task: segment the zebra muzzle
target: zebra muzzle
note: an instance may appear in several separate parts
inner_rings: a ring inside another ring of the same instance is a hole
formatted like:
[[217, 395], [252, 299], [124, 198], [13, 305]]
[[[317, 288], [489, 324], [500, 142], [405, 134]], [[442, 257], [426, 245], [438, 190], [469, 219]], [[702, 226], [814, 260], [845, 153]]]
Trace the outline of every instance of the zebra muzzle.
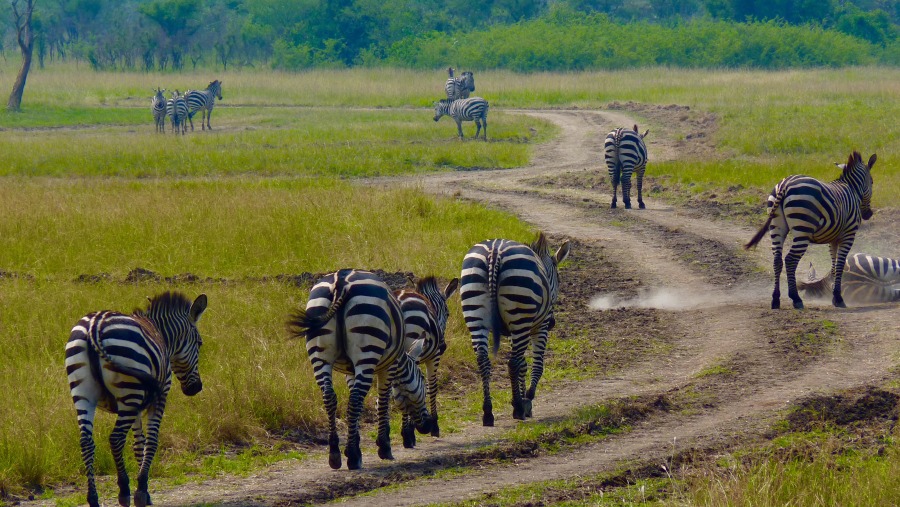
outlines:
[[202, 391], [202, 381], [198, 379], [196, 382], [186, 383], [182, 383], [181, 386], [182, 392], [187, 396], [193, 396], [197, 394]]

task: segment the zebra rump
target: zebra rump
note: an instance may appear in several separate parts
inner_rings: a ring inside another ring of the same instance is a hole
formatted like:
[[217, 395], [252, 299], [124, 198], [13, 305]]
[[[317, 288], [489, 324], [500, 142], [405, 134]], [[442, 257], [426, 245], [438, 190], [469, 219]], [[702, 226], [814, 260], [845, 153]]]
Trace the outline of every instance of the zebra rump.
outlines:
[[642, 199], [642, 186], [647, 160], [647, 150], [643, 139], [649, 132], [649, 128], [641, 135], [638, 129], [638, 125], [634, 125], [632, 130], [625, 128], [619, 128], [608, 133], [604, 143], [604, 154], [612, 189], [612, 195], [611, 208], [617, 208], [617, 189], [620, 183], [622, 188], [622, 197], [626, 210], [631, 208], [630, 190], [632, 173], [637, 173], [637, 186], [639, 209], [645, 209], [645, 205]]
[[[842, 295], [846, 302], [857, 304], [882, 303], [900, 301], [900, 260], [883, 257], [878, 257], [863, 253], [857, 253], [847, 259], [843, 272], [842, 289]], [[834, 276], [830, 273], [823, 277], [819, 278], [811, 262], [807, 281], [798, 280], [797, 285], [799, 291], [803, 291], [807, 296], [817, 299], [826, 299], [832, 293], [834, 280]]]

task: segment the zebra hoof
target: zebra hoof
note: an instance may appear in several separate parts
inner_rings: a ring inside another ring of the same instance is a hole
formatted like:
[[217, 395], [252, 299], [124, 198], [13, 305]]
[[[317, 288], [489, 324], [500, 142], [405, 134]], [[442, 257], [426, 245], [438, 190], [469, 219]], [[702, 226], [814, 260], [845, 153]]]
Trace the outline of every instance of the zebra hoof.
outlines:
[[802, 301], [798, 299], [793, 301], [793, 307], [796, 309], [804, 309], [804, 305]]
[[432, 437], [439, 438], [440, 436], [440, 430], [437, 421], [435, 420], [432, 427], [431, 433], [430, 433]]
[[[348, 469], [353, 470], [358, 470], [362, 468], [362, 457], [361, 452], [358, 446], [353, 449], [348, 448], [345, 452], [347, 459], [347, 463]], [[380, 449], [378, 453], [381, 453]]]
[[632, 208], [630, 202], [626, 202], [624, 205], [625, 210], [626, 209], [630, 209]]
[[[130, 507], [131, 503], [131, 494], [119, 494], [118, 497], [118, 502], [120, 506], [125, 507]], [[137, 507], [139, 500], [139, 492], [135, 491], [135, 504]]]
[[493, 427], [494, 425], [494, 417], [491, 413], [487, 413], [483, 415], [483, 426], [488, 427]]
[[646, 209], [646, 206], [644, 202], [639, 201], [639, 209]]
[[[383, 460], [394, 460], [390, 447], [380, 447], [378, 451], [379, 458]], [[348, 464], [349, 466], [349, 459]]]
[[524, 404], [525, 403], [513, 404], [513, 418], [517, 420], [525, 420], [526, 418]]
[[331, 468], [336, 470], [341, 468], [342, 464], [342, 460], [341, 456], [339, 452], [333, 452], [329, 454], [329, 465]]
[[87, 502], [90, 507], [100, 507], [99, 497], [96, 491], [90, 491], [87, 496]]
[[611, 209], [615, 209], [617, 208], [617, 204], [616, 202], [612, 202], [610, 207]]
[[847, 307], [842, 297], [834, 297], [832, 302], [834, 307], [841, 308], [845, 308]]
[[533, 417], [532, 412], [532, 401], [529, 399], [527, 399], [523, 401], [524, 413], [525, 418], [529, 418]]
[[772, 301], [771, 305], [771, 309], [780, 309], [780, 299], [776, 298], [773, 298]]
[[404, 448], [414, 448], [416, 443], [415, 429], [411, 426], [407, 426], [402, 428], [401, 433]]
[[[136, 490], [134, 494], [134, 501], [135, 507], [146, 507], [151, 504], [149, 493], [146, 491]], [[125, 503], [123, 504], [120, 496], [120, 505], [126, 506], [129, 504]]]

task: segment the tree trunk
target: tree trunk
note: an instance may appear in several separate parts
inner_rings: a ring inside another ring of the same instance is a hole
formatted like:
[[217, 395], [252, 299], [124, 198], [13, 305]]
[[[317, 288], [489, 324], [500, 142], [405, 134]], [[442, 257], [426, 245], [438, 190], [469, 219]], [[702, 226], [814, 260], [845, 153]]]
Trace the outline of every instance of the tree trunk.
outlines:
[[34, 39], [31, 24], [34, 0], [26, 0], [26, 10], [24, 14], [20, 14], [18, 7], [19, 0], [13, 0], [11, 3], [15, 17], [17, 32], [17, 39], [22, 55], [22, 67], [18, 74], [7, 104], [8, 111], [20, 111], [22, 99], [28, 74], [31, 66], [33, 53], [33, 45]]

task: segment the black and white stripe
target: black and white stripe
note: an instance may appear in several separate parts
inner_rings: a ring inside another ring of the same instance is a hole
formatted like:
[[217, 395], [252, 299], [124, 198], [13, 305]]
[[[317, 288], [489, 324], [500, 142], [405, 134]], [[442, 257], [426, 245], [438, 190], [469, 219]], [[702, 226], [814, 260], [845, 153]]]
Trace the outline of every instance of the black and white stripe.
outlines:
[[188, 112], [187, 104], [183, 96], [182, 96], [177, 89], [167, 103], [167, 114], [170, 118], [172, 126], [173, 132], [184, 134], [186, 131], [186, 123]]
[[[519, 420], [531, 416], [531, 406], [543, 369], [543, 357], [546, 347], [548, 334], [555, 322], [552, 309], [559, 292], [558, 266], [570, 252], [569, 243], [565, 242], [553, 255], [542, 232], [530, 247], [514, 241], [502, 239], [489, 240], [475, 245], [464, 257], [460, 282], [460, 293], [464, 318], [470, 333], [482, 380], [483, 394], [483, 425], [492, 426], [494, 422], [490, 392], [491, 363], [488, 354], [489, 335], [493, 334], [493, 352], [497, 352], [502, 336], [512, 336], [512, 349], [508, 364], [512, 390], [513, 417]], [[525, 386], [526, 364], [525, 351], [530, 345], [532, 353], [531, 384], [526, 393]]]
[[[431, 436], [440, 437], [436, 396], [437, 392], [437, 371], [442, 355], [446, 349], [445, 330], [449, 315], [447, 300], [457, 289], [459, 280], [454, 277], [442, 291], [434, 277], [427, 277], [418, 281], [415, 290], [403, 289], [394, 292], [401, 305], [405, 328], [404, 349], [417, 364], [425, 367], [427, 382], [427, 394], [432, 421]], [[404, 413], [401, 433], [406, 447], [412, 447], [416, 444], [412, 418]]]
[[480, 97], [471, 97], [471, 98], [455, 100], [443, 99], [435, 104], [435, 112], [434, 121], [437, 122], [442, 116], [446, 115], [450, 116], [455, 120], [457, 125], [459, 138], [464, 138], [461, 125], [463, 121], [474, 121], [477, 126], [475, 137], [477, 139], [483, 124], [484, 132], [484, 139], [486, 142], [487, 134], [487, 118], [489, 106], [488, 102], [484, 99]]
[[622, 188], [622, 199], [627, 210], [631, 208], [630, 190], [632, 173], [637, 173], [637, 187], [639, 208], [644, 209], [645, 205], [642, 199], [642, 186], [647, 160], [647, 153], [646, 146], [643, 140], [649, 130], [640, 135], [637, 124], [631, 129], [619, 128], [607, 134], [604, 145], [605, 159], [612, 188], [612, 197], [611, 208], [617, 208], [617, 189], [620, 183]]
[[156, 88], [155, 94], [151, 99], [151, 111], [154, 119], [157, 132], [165, 133], [165, 120], [167, 112], [167, 102], [164, 95], [165, 89]]
[[431, 431], [431, 419], [425, 403], [426, 386], [421, 372], [404, 350], [404, 322], [399, 302], [385, 283], [376, 274], [366, 271], [346, 269], [325, 276], [312, 287], [306, 309], [296, 311], [287, 322], [292, 337], [305, 337], [308, 355], [314, 370], [315, 379], [321, 390], [330, 425], [329, 450], [329, 465], [335, 469], [342, 467], [336, 423], [337, 400], [333, 387], [332, 375], [334, 370], [347, 374], [350, 391], [347, 411], [348, 438], [345, 450], [349, 469], [359, 469], [363, 465], [360, 449], [359, 421], [364, 399], [377, 376], [378, 382], [378, 436], [376, 441], [380, 459], [392, 459], [389, 434], [389, 410], [392, 382], [396, 392], [394, 398], [398, 405], [414, 419], [418, 432], [427, 433]]
[[[756, 245], [766, 233], [770, 232], [774, 262], [775, 283], [771, 307], [775, 309], [780, 307], [780, 277], [783, 265], [787, 267], [788, 294], [795, 308], [803, 308], [803, 302], [799, 295], [795, 278], [797, 265], [810, 244], [829, 244], [832, 260], [832, 272], [835, 276], [832, 301], [835, 307], [846, 307], [841, 292], [843, 268], [861, 221], [871, 218], [872, 178], [870, 172], [876, 160], [876, 155], [872, 155], [866, 165], [858, 152], [852, 152], [846, 165], [841, 165], [842, 173], [838, 179], [831, 182], [823, 182], [807, 176], [793, 175], [786, 178], [776, 185], [768, 200], [768, 219], [756, 234], [744, 247], [748, 249]], [[793, 239], [789, 254], [782, 260], [783, 245], [789, 232], [793, 232]]]
[[449, 77], [445, 85], [445, 89], [448, 100], [454, 100], [468, 98], [470, 93], [475, 91], [475, 85], [473, 73], [468, 71], [463, 72], [462, 77], [454, 77], [452, 68], [448, 68]]
[[194, 128], [192, 120], [197, 111], [201, 111], [201, 127], [204, 131], [207, 127], [211, 130], [210, 120], [216, 98], [222, 101], [222, 82], [217, 79], [209, 83], [205, 90], [190, 90], [185, 94], [188, 110], [188, 119], [190, 122], [192, 132]]
[[[207, 296], [201, 295], [192, 302], [180, 293], [166, 292], [151, 299], [147, 310], [128, 315], [112, 311], [104, 311], [88, 314], [75, 325], [66, 346], [66, 371], [78, 418], [82, 456], [88, 479], [88, 503], [94, 507], [100, 505], [94, 477], [94, 460], [95, 446], [93, 436], [95, 412], [98, 407], [117, 414], [117, 420], [109, 439], [117, 471], [120, 505], [128, 506], [131, 497], [123, 453], [129, 429], [134, 432], [133, 450], [139, 469], [134, 501], [140, 507], [151, 504], [148, 488], [149, 472], [158, 446], [158, 433], [174, 371], [184, 394], [192, 396], [202, 391], [202, 382], [198, 371], [199, 351], [202, 341], [196, 325], [207, 305]], [[145, 412], [147, 416], [146, 436], [141, 422]]]
[[[856, 304], [879, 303], [900, 301], [900, 260], [875, 256], [863, 253], [857, 253], [848, 258], [844, 267], [842, 282], [842, 295], [846, 303]], [[830, 274], [817, 280], [815, 270], [811, 264], [807, 282], [798, 281], [798, 290], [803, 291], [809, 296], [819, 298], [831, 294], [834, 277]]]

